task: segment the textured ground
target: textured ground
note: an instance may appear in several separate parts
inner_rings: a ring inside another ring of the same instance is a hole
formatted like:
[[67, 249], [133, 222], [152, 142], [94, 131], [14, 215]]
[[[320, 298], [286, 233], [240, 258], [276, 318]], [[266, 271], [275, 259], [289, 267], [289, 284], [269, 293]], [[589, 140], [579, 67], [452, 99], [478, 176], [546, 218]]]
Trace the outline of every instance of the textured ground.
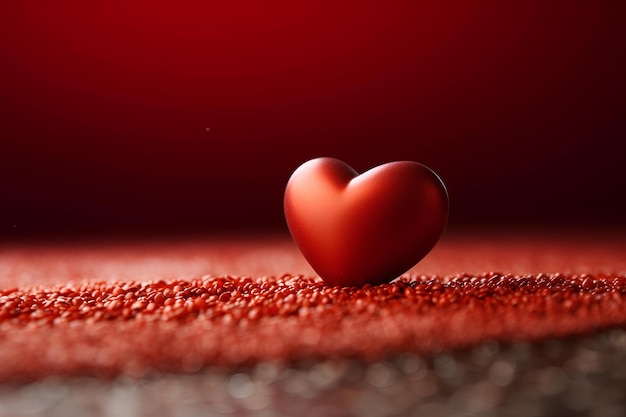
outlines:
[[[462, 353], [495, 345], [510, 352], [474, 371], [480, 388], [491, 394], [491, 408], [478, 404], [477, 412], [493, 412], [504, 397], [499, 390], [515, 383], [512, 376], [503, 386], [492, 366], [497, 362], [505, 375], [520, 345], [534, 347], [557, 341], [601, 337], [593, 343], [603, 352], [622, 352], [626, 314], [626, 238], [619, 234], [481, 235], [473, 234], [447, 235], [426, 259], [400, 279], [389, 285], [359, 288], [328, 287], [316, 277], [290, 241], [280, 237], [248, 239], [173, 240], [153, 242], [105, 242], [3, 245], [0, 249], [0, 380], [10, 384], [34, 381], [25, 387], [41, 386], [52, 377], [71, 377], [64, 382], [71, 386], [76, 377], [93, 377], [103, 381], [119, 381], [119, 376], [159, 381], [163, 372], [181, 375], [222, 375], [225, 394], [235, 401], [249, 398], [260, 369], [269, 364], [282, 372], [305, 372], [309, 384], [319, 366], [334, 383], [316, 390], [352, 386], [359, 381], [343, 381], [349, 361], [358, 361], [370, 389], [387, 389], [386, 377], [401, 381], [406, 360], [424, 362], [437, 379], [437, 359], [447, 352], [461, 352], [454, 369], [478, 366]], [[557, 356], [552, 364], [542, 359], [534, 365], [558, 371], [568, 358]], [[450, 400], [440, 388], [431, 394], [443, 405]], [[626, 377], [618, 372], [610, 382], [624, 386]], [[336, 415], [352, 415], [336, 400]], [[596, 361], [606, 368], [614, 368], [604, 356]], [[250, 408], [249, 412], [267, 410], [273, 402], [266, 399], [266, 407]], [[621, 398], [600, 416], [619, 409]], [[22, 415], [18, 404], [5, 415]], [[575, 406], [563, 409], [580, 413], [589, 409]], [[221, 415], [237, 411], [231, 403], [225, 410]], [[576, 349], [567, 353], [575, 359], [580, 352]], [[444, 407], [439, 415], [455, 415]], [[425, 405], [416, 404], [398, 415]], [[17, 398], [29, 392], [20, 387]], [[569, 393], [566, 382], [560, 393]], [[534, 356], [544, 358], [541, 348]], [[280, 390], [283, 405], [285, 390]]]

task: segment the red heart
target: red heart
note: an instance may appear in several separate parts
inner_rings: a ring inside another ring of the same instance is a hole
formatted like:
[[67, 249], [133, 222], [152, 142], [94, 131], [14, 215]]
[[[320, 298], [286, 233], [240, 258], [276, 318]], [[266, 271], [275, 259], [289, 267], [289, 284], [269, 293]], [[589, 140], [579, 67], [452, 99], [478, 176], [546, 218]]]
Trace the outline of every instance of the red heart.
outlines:
[[419, 163], [407, 161], [388, 163], [374, 168], [360, 175], [344, 162], [330, 158], [317, 158], [304, 163], [291, 176], [286, 187], [284, 199], [285, 216], [290, 232], [304, 256], [316, 272], [330, 285], [361, 286], [367, 283], [374, 284], [389, 282], [408, 270], [424, 257], [434, 246], [444, 230], [448, 216], [448, 196], [443, 182], [431, 169]]

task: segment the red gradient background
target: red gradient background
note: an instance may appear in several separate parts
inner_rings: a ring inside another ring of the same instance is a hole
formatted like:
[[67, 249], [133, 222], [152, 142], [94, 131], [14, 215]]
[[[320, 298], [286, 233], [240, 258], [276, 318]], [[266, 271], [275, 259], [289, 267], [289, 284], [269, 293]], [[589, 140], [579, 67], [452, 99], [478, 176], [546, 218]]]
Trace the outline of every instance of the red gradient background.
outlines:
[[626, 55], [624, 51], [626, 3], [618, 1], [517, 1], [443, 2], [389, 1], [171, 1], [2, 1], [0, 9], [0, 238], [120, 232], [221, 232], [286, 231], [282, 211], [282, 195], [288, 176], [300, 163], [317, 156], [339, 157], [360, 171], [391, 160], [416, 160], [436, 170], [447, 184], [451, 200], [450, 227], [550, 226], [625, 226], [624, 206], [626, 147]]

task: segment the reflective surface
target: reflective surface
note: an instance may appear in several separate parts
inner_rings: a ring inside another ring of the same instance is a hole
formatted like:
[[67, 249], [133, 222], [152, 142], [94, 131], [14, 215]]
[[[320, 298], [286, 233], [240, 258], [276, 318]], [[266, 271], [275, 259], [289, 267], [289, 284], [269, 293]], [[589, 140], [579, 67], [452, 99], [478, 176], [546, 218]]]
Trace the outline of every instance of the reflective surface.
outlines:
[[620, 417], [626, 412], [626, 330], [611, 330], [589, 338], [547, 341], [536, 344], [521, 343], [504, 345], [489, 341], [468, 350], [440, 353], [431, 357], [402, 355], [380, 362], [366, 363], [343, 359], [299, 363], [291, 366], [279, 363], [262, 362], [251, 368], [234, 369], [210, 368], [195, 374], [159, 374], [139, 380], [119, 379], [111, 381], [86, 378], [63, 380], [52, 378], [22, 386], [6, 385], [0, 387], [0, 416], [109, 416], [114, 417], [165, 416], [324, 416], [329, 417], [438, 416], [442, 417], [471, 416], [579, 416]]

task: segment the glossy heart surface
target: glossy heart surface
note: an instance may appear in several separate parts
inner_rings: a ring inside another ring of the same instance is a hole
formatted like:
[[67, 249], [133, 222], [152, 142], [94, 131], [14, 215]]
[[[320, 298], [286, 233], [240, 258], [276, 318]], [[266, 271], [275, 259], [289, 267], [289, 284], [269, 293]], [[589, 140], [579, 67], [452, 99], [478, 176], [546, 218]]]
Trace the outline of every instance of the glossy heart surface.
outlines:
[[401, 161], [384, 164], [369, 170], [360, 175], [348, 165], [339, 160], [331, 158], [317, 158], [304, 163], [291, 176], [286, 187], [284, 198], [284, 207], [287, 224], [294, 240], [309, 263], [325, 282], [331, 285], [358, 286], [388, 282], [396, 278], [414, 266], [435, 246], [447, 223], [449, 203], [447, 192], [442, 180], [429, 168], [416, 162]]

